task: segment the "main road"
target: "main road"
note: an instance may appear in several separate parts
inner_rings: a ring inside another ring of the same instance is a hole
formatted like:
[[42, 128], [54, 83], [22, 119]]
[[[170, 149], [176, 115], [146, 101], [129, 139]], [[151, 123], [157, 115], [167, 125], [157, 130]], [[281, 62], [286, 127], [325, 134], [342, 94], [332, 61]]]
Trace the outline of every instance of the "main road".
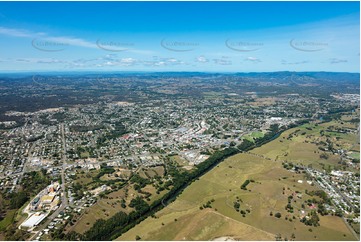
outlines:
[[66, 149], [65, 131], [64, 125], [63, 123], [59, 126], [61, 126], [61, 135], [62, 139], [63, 153], [62, 160], [63, 162], [61, 174], [62, 184], [62, 194], [63, 192], [62, 201], [62, 206], [66, 207], [67, 205], [68, 207], [68, 199], [66, 193], [66, 188], [65, 171], [67, 166], [66, 155], [67, 154]]

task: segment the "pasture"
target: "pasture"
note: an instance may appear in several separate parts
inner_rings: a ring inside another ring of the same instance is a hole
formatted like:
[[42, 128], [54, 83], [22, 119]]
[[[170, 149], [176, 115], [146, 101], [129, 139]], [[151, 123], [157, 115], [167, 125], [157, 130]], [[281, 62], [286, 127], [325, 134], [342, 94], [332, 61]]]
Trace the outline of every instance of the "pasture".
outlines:
[[[305, 194], [305, 189], [314, 190], [315, 188], [305, 182], [301, 184], [296, 181], [305, 179], [303, 174], [293, 173], [282, 168], [281, 162], [266, 159], [256, 154], [247, 154], [243, 153], [230, 157], [189, 186], [176, 200], [163, 209], [156, 213], [156, 218], [148, 218], [118, 238], [118, 240], [134, 240], [137, 235], [143, 240], [210, 240], [218, 237], [227, 236], [237, 239], [248, 240], [274, 240], [276, 235], [280, 234], [283, 238], [291, 239], [293, 235], [296, 240], [355, 240], [340, 217], [326, 216], [321, 218], [321, 226], [317, 227], [306, 226], [299, 221], [301, 214], [301, 203], [310, 197]], [[301, 192], [304, 196], [294, 202], [294, 213], [286, 212], [287, 197], [296, 191]], [[239, 209], [251, 211], [243, 217], [241, 213], [236, 211], [233, 205], [237, 199], [241, 200]], [[240, 188], [246, 179], [255, 180], [247, 186], [247, 191]], [[215, 200], [211, 204], [211, 208], [199, 208], [210, 200]], [[283, 214], [281, 218], [270, 216], [270, 212]]]

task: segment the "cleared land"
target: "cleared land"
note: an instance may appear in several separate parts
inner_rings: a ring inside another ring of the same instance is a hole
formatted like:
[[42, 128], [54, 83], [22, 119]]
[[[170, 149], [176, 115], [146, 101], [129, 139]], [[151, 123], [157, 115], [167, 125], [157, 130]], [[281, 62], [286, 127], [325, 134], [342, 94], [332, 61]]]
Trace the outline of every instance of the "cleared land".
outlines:
[[[168, 190], [165, 190], [158, 192], [157, 191], [153, 184], [148, 184], [139, 190], [136, 190], [134, 184], [130, 183], [122, 188], [99, 197], [96, 203], [90, 207], [85, 208], [85, 212], [79, 217], [75, 218], [74, 226], [69, 226], [68, 231], [75, 231], [82, 234], [93, 226], [97, 219], [108, 219], [120, 211], [128, 213], [135, 210], [129, 206], [132, 200], [139, 196], [140, 197], [146, 198], [146, 202], [149, 204], [163, 196]], [[100, 171], [92, 170], [87, 173], [79, 174], [78, 173], [76, 182], [81, 184], [88, 188], [93, 187], [98, 187], [100, 182], [94, 182], [94, 179]], [[165, 171], [164, 166], [157, 166], [155, 167], [146, 168], [140, 167], [136, 173], [140, 177], [146, 179], [151, 179], [157, 176], [163, 176]], [[109, 181], [118, 179], [120, 177], [125, 177], [129, 178], [131, 175], [131, 171], [123, 169], [117, 169], [112, 174], [105, 174], [99, 179], [102, 181]]]
[[[331, 155], [326, 160], [319, 157], [318, 146], [304, 141], [308, 139], [317, 139], [321, 130], [328, 126], [328, 124], [316, 125], [307, 125], [289, 130], [273, 141], [248, 153], [239, 154], [227, 159], [188, 187], [174, 202], [155, 214], [156, 218], [149, 217], [116, 240], [135, 240], [137, 235], [143, 240], [210, 240], [221, 237], [229, 237], [241, 240], [274, 240], [277, 235], [283, 238], [299, 240], [356, 240], [353, 236], [341, 218], [334, 216], [320, 216], [320, 227], [307, 226], [300, 222], [300, 218], [313, 209], [309, 207], [301, 208], [307, 199], [314, 198], [306, 194], [305, 190], [311, 191], [317, 188], [308, 184], [305, 180], [304, 174], [287, 171], [282, 166], [282, 160], [286, 160], [318, 166], [322, 163], [333, 165], [338, 165], [338, 158]], [[288, 199], [292, 194], [293, 213], [285, 210]], [[247, 179], [255, 181], [249, 183], [244, 191], [240, 188]], [[239, 201], [240, 206], [239, 210], [245, 212], [244, 217], [234, 206], [235, 201]], [[282, 215], [279, 219], [273, 215], [278, 212]], [[209, 202], [210, 206], [205, 208], [203, 206]], [[304, 180], [302, 184], [297, 180]], [[295, 194], [302, 194], [298, 198]]]
[[264, 135], [264, 133], [258, 131], [256, 132], [252, 132], [251, 134], [247, 135], [244, 136], [243, 139], [246, 139], [253, 142], [256, 138], [262, 138]]
[[[264, 146], [252, 150], [252, 152], [275, 160], [292, 162], [295, 164], [311, 165], [315, 168], [324, 169], [329, 166], [330, 169], [341, 169], [341, 159], [340, 155], [331, 153], [328, 146], [326, 145], [327, 141], [332, 142], [335, 149], [356, 149], [360, 146], [359, 139], [357, 134], [350, 134], [340, 133], [339, 129], [343, 127], [341, 122], [333, 121], [328, 123], [316, 124], [307, 124], [297, 128], [291, 129], [285, 132], [276, 140]], [[356, 130], [354, 125], [354, 130]]]
[[13, 223], [14, 219], [14, 218], [16, 211], [14, 208], [13, 210], [9, 210], [6, 214], [6, 215], [0, 222], [0, 231], [4, 230], [6, 227]]

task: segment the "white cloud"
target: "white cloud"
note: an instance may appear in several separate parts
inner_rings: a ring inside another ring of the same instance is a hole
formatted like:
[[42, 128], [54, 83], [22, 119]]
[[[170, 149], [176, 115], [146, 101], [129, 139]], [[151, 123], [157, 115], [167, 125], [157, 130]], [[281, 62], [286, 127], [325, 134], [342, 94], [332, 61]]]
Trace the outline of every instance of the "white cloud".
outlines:
[[161, 60], [165, 62], [166, 62], [167, 65], [177, 65], [186, 64], [182, 61], [174, 58], [162, 58]]
[[73, 46], [83, 47], [90, 48], [98, 48], [96, 44], [79, 38], [60, 36], [62, 37], [44, 37], [43, 36], [44, 40], [57, 42], [67, 44]]
[[145, 66], [165, 66], [168, 64], [164, 61], [142, 61], [142, 64]]
[[32, 37], [32, 34], [24, 30], [8, 28], [2, 27], [0, 25], [0, 34], [9, 36], [18, 37]]
[[21, 29], [8, 28], [2, 27], [0, 25], [0, 34], [15, 37], [32, 38], [37, 39], [35, 38], [40, 38], [45, 41], [50, 41], [70, 45], [82, 47], [93, 48], [97, 48], [96, 44], [79, 38], [63, 36], [54, 37], [47, 34], [43, 32], [39, 32], [37, 33]]
[[282, 59], [281, 64], [286, 65], [297, 65], [310, 63], [311, 62], [307, 60], [299, 61], [291, 62], [284, 60], [283, 61]]
[[[74, 46], [87, 48], [100, 49], [96, 42], [86, 40], [81, 38], [69, 36], [52, 36], [46, 33], [42, 32], [34, 32], [26, 30], [20, 29], [8, 28], [0, 26], [0, 35], [5, 35], [13, 37], [29, 38], [33, 38], [33, 40], [39, 41], [43, 41], [54, 42], [54, 44], [65, 46]], [[128, 49], [127, 52], [136, 54], [147, 55], [152, 55], [156, 53], [151, 50], [132, 49]]]
[[136, 64], [137, 64], [137, 60], [132, 58], [122, 58], [119, 63], [120, 65], [125, 66], [132, 66]]
[[214, 63], [220, 65], [232, 65], [232, 61], [230, 60], [224, 59], [226, 58], [222, 58], [220, 59], [213, 59]]
[[130, 57], [124, 58], [120, 58], [115, 54], [107, 54], [107, 55], [100, 57], [91, 59], [87, 59], [81, 58], [83, 59], [77, 59], [68, 63], [70, 64], [68, 65], [77, 67], [79, 66], [84, 67], [94, 67], [115, 66], [133, 66], [138, 64], [141, 62], [136, 59]]
[[145, 66], [169, 66], [180, 65], [187, 64], [183, 61], [175, 58], [165, 58], [157, 56], [153, 56], [152, 59], [153, 60], [146, 60], [138, 61], [139, 63], [144, 65]]
[[103, 57], [105, 59], [112, 59], [117, 58], [117, 54], [108, 54]]
[[331, 58], [330, 61], [331, 64], [346, 63], [349, 61], [345, 59], [334, 58]]
[[160, 62], [156, 62], [152, 65], [157, 66], [163, 66], [167, 64], [163, 61], [158, 61]]
[[[117, 64], [114, 62], [108, 61], [104, 63], [103, 62], [103, 66], [113, 66]], [[99, 65], [98, 63], [97, 65]], [[101, 64], [100, 63], [100, 65], [101, 65]]]
[[67, 63], [67, 61], [63, 60], [61, 60], [53, 58], [19, 58], [15, 59], [7, 59], [7, 62], [12, 62], [29, 63], [46, 64], [58, 64]]
[[178, 60], [174, 58], [170, 58], [166, 60], [171, 63], [175, 63], [179, 61]]
[[196, 62], [202, 63], [206, 63], [210, 61], [206, 58], [207, 57], [202, 56], [200, 56], [196, 58]]
[[256, 62], [260, 62], [262, 61], [258, 58], [254, 57], [249, 57], [245, 58], [245, 61], [250, 61], [256, 63]]
[[120, 60], [122, 61], [120, 62], [125, 63], [134, 63], [136, 60], [132, 58], [124, 58]]
[[50, 59], [41, 59], [37, 61], [37, 63], [44, 64], [57, 64], [68, 63], [65, 61], [52, 58]]
[[29, 63], [33, 61], [29, 60], [31, 59], [19, 58], [14, 60], [17, 62], [25, 62]]
[[74, 60], [72, 62], [80, 64], [83, 64], [96, 61], [103, 60], [103, 58], [97, 58], [87, 59], [82, 58]]

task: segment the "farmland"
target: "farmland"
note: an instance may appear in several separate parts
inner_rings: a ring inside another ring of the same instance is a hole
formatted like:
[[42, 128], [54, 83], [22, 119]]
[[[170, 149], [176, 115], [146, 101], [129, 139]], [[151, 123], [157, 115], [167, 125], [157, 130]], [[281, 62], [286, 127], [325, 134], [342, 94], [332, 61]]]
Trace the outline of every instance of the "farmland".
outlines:
[[133, 172], [125, 169], [116, 169], [113, 173], [100, 176], [99, 180], [94, 178], [99, 177], [99, 171], [92, 170], [85, 175], [85, 174], [80, 173], [76, 175], [76, 183], [88, 188], [94, 187], [94, 183], [100, 182], [115, 182], [120, 178], [125, 179], [134, 178], [131, 183], [122, 187], [114, 191], [107, 191], [100, 196], [93, 206], [85, 208], [85, 212], [80, 216], [76, 216], [73, 220], [73, 225], [69, 227], [69, 231], [74, 231], [80, 234], [82, 234], [93, 226], [97, 219], [103, 219], [105, 220], [111, 217], [120, 211], [128, 213], [134, 210], [133, 208], [129, 206], [132, 200], [138, 197], [142, 197], [146, 199], [147, 203], [149, 204], [163, 196], [166, 190], [159, 191], [151, 184], [144, 184], [141, 188], [137, 187], [137, 181], [149, 181], [146, 179], [151, 179], [156, 176], [163, 176], [164, 172], [164, 166], [155, 166], [157, 167], [146, 168], [140, 167], [133, 175]]
[[[273, 141], [248, 153], [238, 154], [227, 159], [209, 172], [193, 183], [172, 203], [118, 238], [118, 240], [133, 240], [138, 236], [143, 240], [210, 240], [225, 236], [241, 240], [272, 240], [277, 238], [299, 240], [356, 240], [341, 217], [331, 215], [319, 216], [319, 227], [307, 226], [300, 221], [305, 215], [313, 212], [313, 208], [307, 205], [307, 200], [318, 198], [307, 194], [318, 189], [312, 184], [306, 183], [305, 174], [287, 171], [281, 166], [284, 160], [322, 168], [323, 166], [341, 167], [339, 156], [332, 154], [326, 159], [319, 158], [321, 151], [315, 143], [327, 138], [334, 140], [336, 146], [348, 146], [356, 140], [356, 135], [340, 135], [341, 139], [337, 139], [327, 133], [324, 137], [315, 137], [323, 130], [329, 129], [334, 123], [324, 123], [320, 124], [308, 124], [286, 131], [279, 137]], [[286, 210], [287, 201], [291, 196], [292, 210]], [[241, 189], [242, 184], [248, 179], [252, 181], [247, 185], [246, 189]], [[240, 204], [238, 211], [234, 208], [236, 203]], [[280, 213], [279, 218], [274, 215]]]
[[[331, 122], [323, 123], [319, 124], [315, 123], [302, 125], [296, 129], [289, 130], [283, 133], [280, 138], [270, 144], [255, 149], [251, 152], [276, 160], [284, 160], [305, 165], [310, 165], [315, 168], [324, 169], [346, 169], [339, 153], [333, 150], [353, 150], [357, 152], [359, 145], [359, 140], [355, 125], [353, 125], [347, 122], [337, 121], [333, 121]], [[350, 127], [349, 129], [354, 130], [354, 133], [341, 133], [340, 130], [346, 122]], [[357, 154], [352, 156], [357, 158]]]

